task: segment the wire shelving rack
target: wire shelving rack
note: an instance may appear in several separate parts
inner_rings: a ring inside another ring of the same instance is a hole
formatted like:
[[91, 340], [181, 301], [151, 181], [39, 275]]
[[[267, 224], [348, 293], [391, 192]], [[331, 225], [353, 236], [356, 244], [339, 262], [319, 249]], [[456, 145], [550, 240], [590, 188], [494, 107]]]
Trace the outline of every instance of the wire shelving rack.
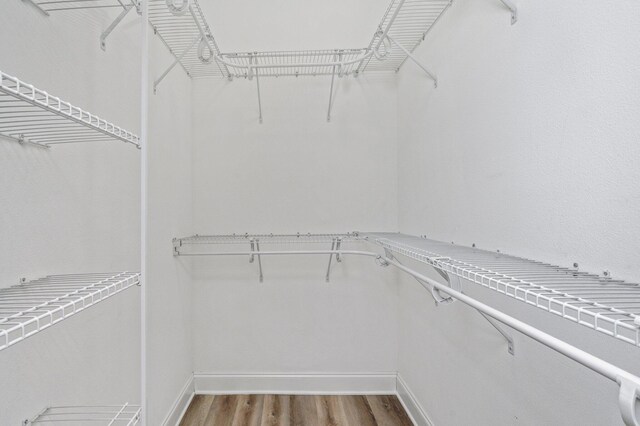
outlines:
[[364, 72], [371, 71], [387, 71], [398, 72], [409, 56], [403, 50], [386, 43], [385, 36], [390, 37], [408, 51], [412, 53], [423, 40], [434, 25], [452, 4], [452, 0], [392, 0], [380, 23], [377, 31], [372, 38], [367, 50], [378, 50], [382, 45], [384, 50], [384, 57], [381, 61], [371, 56], [362, 66], [360, 71]]
[[135, 272], [116, 272], [114, 273], [97, 273], [58, 275], [54, 275], [6, 288], [0, 289], [0, 351], [21, 341], [112, 296], [140, 283], [140, 274]]
[[38, 425], [85, 425], [108, 426], [133, 426], [138, 424], [141, 416], [141, 407], [137, 405], [131, 405], [127, 403], [121, 405], [81, 406], [66, 406], [48, 407], [33, 418], [23, 422], [23, 426]]
[[197, 0], [191, 0], [187, 2], [188, 8], [179, 13], [173, 12], [167, 5], [167, 0], [149, 0], [149, 22], [157, 35], [163, 42], [175, 58], [175, 62], [169, 70], [179, 63], [186, 73], [192, 77], [230, 77], [230, 73], [224, 64], [220, 64], [215, 58], [220, 54], [220, 50]]
[[261, 243], [268, 244], [288, 244], [321, 243], [323, 244], [330, 243], [339, 238], [342, 242], [356, 241], [361, 239], [357, 233], [335, 233], [317, 234], [307, 233], [285, 234], [246, 234], [206, 235], [197, 235], [174, 239], [174, 245], [181, 247], [192, 245], [199, 245], [240, 244], [247, 244], [258, 239]]
[[532, 260], [484, 250], [441, 242], [419, 237], [400, 234], [372, 233], [362, 235], [383, 248], [393, 253], [404, 256], [429, 265], [449, 275], [469, 281], [582, 325], [636, 346], [640, 346], [640, 285]]
[[44, 13], [48, 15], [49, 13], [54, 12], [88, 9], [113, 8], [121, 9], [125, 8], [133, 2], [130, 0], [25, 0], [33, 4]]
[[132, 144], [139, 148], [139, 137], [132, 133], [56, 97], [51, 95], [44, 91], [0, 71], [0, 135], [16, 141], [46, 147], [59, 144], [110, 141], [116, 140]]
[[367, 53], [367, 49], [337, 49], [333, 50], [272, 51], [268, 52], [226, 53], [220, 55], [221, 60], [224, 60], [233, 77], [240, 78], [251, 78], [249, 69], [253, 68], [260, 76], [271, 77], [291, 76], [295, 77], [302, 76], [328, 76], [337, 73], [341, 76], [353, 75]]

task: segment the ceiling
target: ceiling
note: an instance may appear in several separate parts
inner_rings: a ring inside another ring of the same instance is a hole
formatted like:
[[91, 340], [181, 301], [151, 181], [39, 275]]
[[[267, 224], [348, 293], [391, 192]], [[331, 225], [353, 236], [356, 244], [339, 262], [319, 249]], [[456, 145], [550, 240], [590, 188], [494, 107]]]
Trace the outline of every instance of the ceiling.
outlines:
[[358, 48], [367, 47], [391, 0], [214, 0], [199, 0], [200, 5], [222, 52], [240, 52], [257, 51]]

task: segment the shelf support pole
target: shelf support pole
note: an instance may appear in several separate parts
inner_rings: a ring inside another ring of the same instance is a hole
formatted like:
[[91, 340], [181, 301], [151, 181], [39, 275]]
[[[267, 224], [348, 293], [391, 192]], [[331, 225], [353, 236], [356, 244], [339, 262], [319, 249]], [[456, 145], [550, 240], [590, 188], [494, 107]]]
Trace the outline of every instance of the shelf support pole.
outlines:
[[428, 76], [428, 77], [432, 79], [434, 83], [434, 87], [437, 88], [437, 84], [438, 84], [436, 76], [429, 71], [414, 55], [400, 44], [394, 40], [394, 39], [387, 35], [387, 39], [391, 42], [406, 54], [408, 58], [409, 58], [423, 70]]
[[[259, 282], [262, 283], [263, 283], [263, 273], [260, 254], [257, 254], [257, 257], [259, 269]], [[259, 241], [257, 238], [255, 241], [256, 248], [256, 252], [259, 253], [260, 252]]]
[[106, 52], [106, 40], [109, 35], [126, 16], [130, 10], [134, 8], [134, 3], [132, 3], [126, 6], [125, 6], [121, 13], [116, 18], [105, 30], [100, 37], [100, 45], [102, 50]]
[[169, 73], [182, 59], [201, 39], [201, 37], [197, 37], [179, 56], [175, 58], [174, 62], [164, 71], [158, 79], [154, 81], [153, 87], [154, 95], [157, 91], [157, 87], [160, 83]]
[[[334, 86], [336, 71], [336, 65], [333, 66], [333, 67], [331, 83], [330, 90], [329, 102], [327, 116], [327, 122], [331, 122], [331, 113], [333, 101], [333, 96]], [[335, 59], [335, 54], [334, 56], [334, 61]]]
[[513, 25], [517, 22], [518, 18], [518, 13], [517, 8], [514, 3], [510, 0], [500, 0], [511, 12], [511, 25]]
[[257, 65], [257, 58], [254, 54], [251, 57], [251, 63], [249, 67], [248, 74], [250, 79], [255, 75], [257, 87], [257, 95], [259, 111], [259, 123], [261, 124], [263, 123], [263, 119], [261, 101], [260, 85], [259, 78], [258, 68], [251, 66], [252, 65], [255, 64]]
[[[332, 263], [333, 253], [331, 253], [329, 257], [329, 259], [326, 276], [326, 281], [327, 283], [330, 282], [331, 263]], [[332, 252], [336, 250], [336, 240], [335, 238], [332, 240], [331, 251]]]

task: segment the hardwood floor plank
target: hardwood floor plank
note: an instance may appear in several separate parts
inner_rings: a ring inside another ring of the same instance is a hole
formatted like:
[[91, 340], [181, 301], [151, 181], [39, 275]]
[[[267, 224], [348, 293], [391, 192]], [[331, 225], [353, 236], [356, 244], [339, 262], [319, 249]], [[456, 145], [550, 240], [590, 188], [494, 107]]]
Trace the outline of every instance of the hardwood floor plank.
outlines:
[[318, 413], [316, 405], [315, 397], [311, 395], [292, 395], [290, 398], [290, 426], [323, 426], [318, 421]]
[[250, 395], [196, 395], [180, 422], [180, 426], [412, 426], [411, 420], [397, 397], [393, 395], [377, 395], [361, 396], [355, 395], [341, 396], [290, 395]]
[[262, 417], [261, 426], [290, 426], [290, 395], [265, 395], [264, 399]]
[[190, 404], [188, 409], [180, 422], [180, 426], [203, 426], [206, 418], [209, 412], [215, 396], [209, 395], [195, 395]]
[[324, 426], [348, 426], [345, 422], [344, 418], [345, 416], [340, 403], [340, 396], [330, 395], [322, 395], [315, 397], [318, 420], [319, 425]]
[[264, 395], [239, 395], [233, 419], [232, 426], [260, 426], [263, 409]]
[[346, 424], [356, 426], [354, 425], [363, 426], [376, 426], [377, 424], [373, 413], [369, 404], [364, 396], [356, 395], [347, 395], [341, 397], [340, 400], [345, 416], [344, 420]]
[[366, 397], [375, 417], [376, 421], [379, 426], [412, 426], [413, 424], [410, 419], [399, 400], [395, 395], [371, 395]]
[[238, 395], [216, 395], [211, 406], [209, 413], [206, 418], [203, 426], [232, 426], [233, 419], [238, 401]]

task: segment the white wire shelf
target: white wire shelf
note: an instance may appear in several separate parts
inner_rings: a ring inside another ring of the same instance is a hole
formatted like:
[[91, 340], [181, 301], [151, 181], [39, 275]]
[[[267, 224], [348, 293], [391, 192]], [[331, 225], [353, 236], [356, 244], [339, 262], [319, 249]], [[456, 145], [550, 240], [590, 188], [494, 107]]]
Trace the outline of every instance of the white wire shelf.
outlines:
[[0, 289], [0, 350], [7, 348], [73, 315], [130, 287], [140, 283], [140, 274], [133, 272], [118, 272], [114, 273], [93, 273], [50, 276], [7, 288]]
[[187, 9], [179, 13], [173, 13], [167, 4], [167, 0], [149, 0], [149, 21], [155, 31], [174, 57], [176, 62], [180, 64], [187, 74], [192, 77], [230, 77], [230, 73], [226, 66], [215, 60], [216, 56], [220, 54], [220, 50], [197, 0], [191, 0]]
[[349, 241], [353, 241], [361, 239], [357, 233], [337, 233], [317, 234], [307, 233], [285, 234], [247, 234], [203, 235], [196, 235], [188, 237], [174, 239], [183, 245], [192, 244], [241, 244], [250, 242], [252, 240], [258, 240], [263, 243], [268, 244], [299, 243], [330, 243], [336, 239], [340, 239], [344, 242]]
[[130, 405], [127, 403], [122, 405], [82, 406], [69, 406], [49, 407], [44, 410], [33, 418], [23, 422], [23, 426], [38, 425], [75, 425], [118, 426], [133, 426], [138, 424], [141, 416], [141, 407], [137, 405]]
[[69, 11], [73, 10], [88, 9], [113, 8], [122, 9], [133, 3], [131, 0], [26, 0], [40, 9], [43, 13], [48, 14], [52, 12]]
[[68, 103], [14, 77], [0, 71], [0, 135], [16, 141], [46, 147], [59, 144], [110, 141], [116, 140], [132, 144], [139, 148], [139, 140], [138, 136], [92, 114]]
[[612, 279], [571, 269], [518, 257], [401, 234], [371, 233], [361, 235], [389, 251], [422, 262], [453, 276], [467, 280], [603, 333], [640, 347], [640, 285]]
[[357, 233], [331, 233], [323, 234], [298, 233], [294, 234], [238, 234], [216, 235], [197, 235], [186, 237], [173, 239], [174, 250], [174, 254], [179, 255], [190, 254], [195, 250], [199, 251], [205, 246], [230, 245], [244, 245], [249, 246], [254, 243], [256, 243], [266, 246], [274, 244], [280, 245], [291, 244], [324, 244], [329, 246], [338, 242], [343, 243], [354, 242], [361, 239]]
[[[220, 54], [220, 58], [225, 62], [233, 77], [240, 78], [251, 78], [248, 68], [253, 67], [260, 76], [271, 77], [294, 76], [323, 76], [337, 73], [343, 76], [353, 75], [364, 57], [367, 53], [367, 49], [336, 49], [332, 50], [275, 51], [267, 52], [229, 53]], [[336, 63], [345, 65], [332, 65]]]
[[[367, 49], [374, 50], [384, 44], [384, 36], [387, 35], [407, 50], [412, 53], [425, 38], [430, 30], [451, 4], [453, 0], [392, 0], [379, 25], [378, 30], [374, 35]], [[371, 56], [358, 71], [364, 72], [371, 71], [390, 71], [397, 72], [408, 58], [407, 54], [395, 46], [387, 45], [383, 49], [389, 49], [387, 55], [383, 60], [379, 60]]]

